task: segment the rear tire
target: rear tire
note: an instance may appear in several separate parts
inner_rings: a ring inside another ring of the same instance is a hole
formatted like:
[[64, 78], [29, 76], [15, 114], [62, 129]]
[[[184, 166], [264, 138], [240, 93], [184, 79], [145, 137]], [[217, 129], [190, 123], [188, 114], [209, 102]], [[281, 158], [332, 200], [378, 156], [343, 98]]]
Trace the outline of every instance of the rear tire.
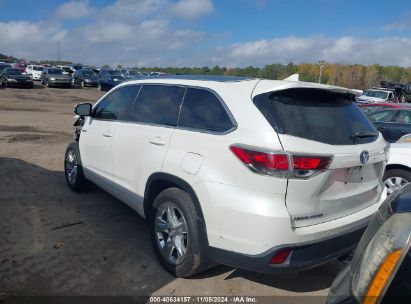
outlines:
[[200, 240], [200, 228], [198, 226], [198, 214], [190, 196], [188, 193], [178, 188], [168, 188], [160, 193], [154, 201], [150, 219], [151, 237], [154, 250], [162, 266], [169, 272], [178, 277], [189, 277], [206, 269], [210, 266], [204, 246], [201, 246], [201, 242], [205, 242], [205, 240]]
[[85, 178], [82, 166], [78, 142], [73, 142], [68, 145], [66, 150], [64, 162], [64, 167], [66, 182], [68, 186], [72, 191], [77, 192], [84, 192], [88, 190], [91, 183]]
[[390, 169], [385, 172], [385, 173], [383, 177], [384, 184], [387, 189], [389, 195], [395, 191], [398, 190], [407, 183], [411, 183], [411, 171], [408, 171], [404, 169]]

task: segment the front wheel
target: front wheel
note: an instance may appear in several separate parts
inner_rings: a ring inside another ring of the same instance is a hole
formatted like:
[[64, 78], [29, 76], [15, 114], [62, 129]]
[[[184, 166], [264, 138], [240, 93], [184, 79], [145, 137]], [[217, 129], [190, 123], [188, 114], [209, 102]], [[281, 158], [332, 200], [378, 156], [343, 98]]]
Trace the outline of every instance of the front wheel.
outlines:
[[80, 155], [79, 151], [78, 142], [74, 142], [69, 144], [66, 150], [65, 156], [64, 167], [66, 182], [68, 186], [72, 191], [77, 192], [85, 192], [89, 187], [89, 181], [85, 177], [83, 171]]
[[150, 219], [151, 237], [155, 252], [162, 266], [169, 272], [179, 277], [188, 277], [200, 272], [208, 268], [209, 264], [206, 251], [201, 245], [197, 212], [190, 196], [188, 193], [178, 188], [170, 188], [161, 192], [156, 198], [153, 204], [153, 208]]
[[411, 182], [411, 171], [409, 171], [402, 169], [392, 169], [386, 171], [383, 178], [385, 187], [387, 188], [387, 193], [390, 194], [399, 189], [408, 183]]

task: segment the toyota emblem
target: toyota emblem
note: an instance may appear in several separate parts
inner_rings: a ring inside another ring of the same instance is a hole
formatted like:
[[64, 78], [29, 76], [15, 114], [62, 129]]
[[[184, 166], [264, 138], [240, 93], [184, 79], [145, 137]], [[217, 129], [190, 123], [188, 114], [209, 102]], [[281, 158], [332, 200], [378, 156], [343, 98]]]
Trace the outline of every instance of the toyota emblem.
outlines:
[[360, 155], [360, 161], [362, 165], [363, 163], [363, 165], [367, 163], [369, 159], [369, 152], [367, 151], [362, 151]]

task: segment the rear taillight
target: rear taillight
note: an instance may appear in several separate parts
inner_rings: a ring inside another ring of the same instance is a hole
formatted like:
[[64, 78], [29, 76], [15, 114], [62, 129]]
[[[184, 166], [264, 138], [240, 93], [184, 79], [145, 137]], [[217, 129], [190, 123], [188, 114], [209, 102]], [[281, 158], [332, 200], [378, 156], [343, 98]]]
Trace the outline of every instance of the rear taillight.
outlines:
[[252, 150], [237, 146], [231, 146], [230, 148], [233, 153], [252, 171], [261, 174], [282, 177], [286, 177], [289, 172], [289, 160], [288, 155], [283, 153], [265, 152]]
[[252, 171], [261, 174], [279, 177], [286, 177], [305, 178], [310, 177], [316, 173], [327, 169], [331, 162], [332, 158], [325, 156], [309, 156], [295, 155], [285, 152], [271, 152], [235, 145], [230, 147], [230, 150]]
[[331, 157], [315, 156], [304, 156], [297, 155], [293, 156], [293, 161], [294, 177], [304, 178], [312, 176], [316, 172], [321, 171], [327, 169], [331, 161]]

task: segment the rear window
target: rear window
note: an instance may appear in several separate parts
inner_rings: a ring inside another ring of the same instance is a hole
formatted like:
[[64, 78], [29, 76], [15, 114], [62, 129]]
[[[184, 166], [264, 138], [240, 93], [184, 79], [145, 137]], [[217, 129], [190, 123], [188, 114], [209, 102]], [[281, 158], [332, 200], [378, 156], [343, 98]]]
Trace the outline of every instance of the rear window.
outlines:
[[[348, 94], [340, 94], [318, 89], [291, 89], [281, 91], [262, 94], [255, 97], [253, 101], [268, 121], [278, 133], [289, 135], [333, 145], [347, 145], [367, 143], [375, 141], [377, 137], [378, 132], [372, 123], [356, 104], [353, 97]], [[355, 137], [355, 134], [363, 134], [365, 136]]]

